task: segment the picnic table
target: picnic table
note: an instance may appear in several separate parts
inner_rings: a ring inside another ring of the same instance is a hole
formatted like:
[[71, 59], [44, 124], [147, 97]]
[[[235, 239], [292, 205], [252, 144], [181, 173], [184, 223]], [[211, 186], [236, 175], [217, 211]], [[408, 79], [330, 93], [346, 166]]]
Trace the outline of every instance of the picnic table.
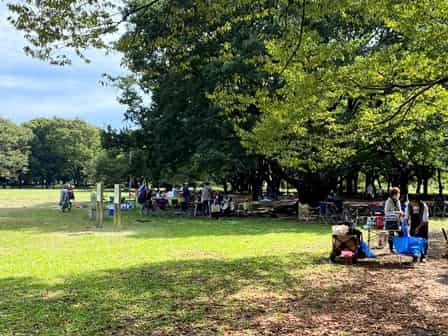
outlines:
[[448, 201], [430, 201], [426, 202], [430, 211], [431, 215], [435, 217], [446, 217], [448, 214]]
[[283, 214], [297, 214], [297, 205], [298, 199], [284, 199], [282, 200], [266, 200], [251, 202], [250, 205], [249, 213], [254, 214], [261, 215], [266, 214], [264, 215]]

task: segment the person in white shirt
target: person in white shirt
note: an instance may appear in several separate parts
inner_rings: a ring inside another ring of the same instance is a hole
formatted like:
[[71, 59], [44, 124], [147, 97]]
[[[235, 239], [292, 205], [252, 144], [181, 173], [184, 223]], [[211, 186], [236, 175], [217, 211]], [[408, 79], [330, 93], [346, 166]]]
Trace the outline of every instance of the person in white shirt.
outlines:
[[[400, 196], [400, 188], [395, 187], [390, 190], [390, 196], [385, 203], [384, 213], [386, 218], [395, 216], [398, 223], [398, 228], [400, 227], [400, 223], [401, 219], [404, 215], [401, 209]], [[393, 238], [396, 231], [390, 230], [388, 238], [389, 248], [392, 254], [394, 252], [393, 245]], [[399, 236], [401, 231], [398, 231]]]
[[203, 214], [206, 216], [210, 216], [210, 208], [212, 197], [212, 192], [208, 184], [204, 184], [201, 193], [201, 201], [203, 209]]

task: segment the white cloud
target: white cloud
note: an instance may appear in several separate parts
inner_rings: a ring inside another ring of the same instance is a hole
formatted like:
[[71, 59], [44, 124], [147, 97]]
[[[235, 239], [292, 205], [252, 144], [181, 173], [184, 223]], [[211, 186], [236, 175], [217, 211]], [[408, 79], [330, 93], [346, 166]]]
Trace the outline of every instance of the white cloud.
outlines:
[[42, 78], [28, 77], [21, 75], [0, 75], [0, 89], [19, 89], [23, 90], [44, 91], [48, 92], [52, 89], [56, 89], [65, 88], [74, 89], [79, 88], [81, 83], [76, 80], [68, 78], [64, 78], [60, 80]]
[[33, 59], [25, 55], [22, 49], [25, 44], [23, 36], [10, 25], [6, 19], [9, 14], [4, 2], [0, 2], [0, 117], [6, 117], [21, 123], [32, 118], [57, 116], [73, 118], [78, 117], [102, 126], [109, 124], [119, 127], [122, 121], [125, 107], [118, 104], [116, 100], [116, 92], [114, 88], [102, 87], [98, 83], [103, 73], [107, 73], [116, 76], [124, 73], [124, 69], [120, 67], [120, 54], [105, 55], [100, 51], [96, 50], [88, 51], [93, 63], [86, 64], [75, 58], [73, 65], [63, 67], [53, 66], [41, 61]]

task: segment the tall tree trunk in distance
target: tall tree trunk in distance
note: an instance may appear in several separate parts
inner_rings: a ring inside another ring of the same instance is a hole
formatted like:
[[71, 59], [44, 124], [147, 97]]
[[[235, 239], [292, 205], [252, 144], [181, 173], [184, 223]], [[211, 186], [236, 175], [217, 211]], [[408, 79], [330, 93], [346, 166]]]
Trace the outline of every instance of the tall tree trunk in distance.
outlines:
[[422, 181], [421, 177], [418, 176], [417, 179], [416, 193], [419, 194], [421, 193], [421, 189]]
[[402, 171], [401, 175], [400, 176], [400, 188], [402, 195], [407, 195], [408, 193], [408, 176], [406, 171]]
[[281, 180], [277, 178], [271, 178], [269, 182], [268, 180], [267, 187], [267, 191], [269, 195], [268, 196], [272, 197], [275, 199], [277, 199], [280, 192]]
[[427, 175], [425, 177], [424, 175], [423, 182], [423, 193], [426, 198], [428, 195], [428, 185], [429, 179]]
[[364, 190], [365, 194], [367, 191], [367, 189], [370, 183], [371, 184], [374, 186], [374, 179], [373, 179], [371, 174], [370, 173], [366, 173], [365, 176], [365, 185]]
[[437, 170], [438, 186], [439, 191], [439, 195], [443, 195], [443, 186], [441, 174], [441, 170], [439, 167]]
[[251, 184], [252, 188], [252, 199], [253, 201], [257, 201], [261, 198], [263, 190], [262, 191], [263, 183], [263, 179], [259, 176], [255, 176], [253, 179]]
[[222, 181], [224, 193], [227, 194], [228, 192], [228, 188], [227, 181], [223, 180], [225, 181]]
[[[381, 186], [380, 176], [377, 176], [376, 178], [378, 185], [379, 190], [382, 190], [382, 184]], [[374, 191], [375, 189], [375, 185], [374, 181], [375, 183], [375, 177], [373, 180]]]
[[350, 197], [353, 193], [353, 175], [350, 173], [346, 178], [346, 192]]

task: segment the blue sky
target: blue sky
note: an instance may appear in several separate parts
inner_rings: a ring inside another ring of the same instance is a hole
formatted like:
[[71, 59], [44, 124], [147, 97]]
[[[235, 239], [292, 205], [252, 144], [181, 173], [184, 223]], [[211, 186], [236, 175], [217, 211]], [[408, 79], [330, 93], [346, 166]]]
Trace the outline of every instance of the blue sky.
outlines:
[[120, 58], [118, 54], [105, 56], [102, 52], [96, 51], [90, 52], [92, 63], [86, 64], [76, 59], [73, 65], [63, 67], [53, 66], [41, 61], [30, 58], [23, 53], [22, 49], [25, 44], [23, 37], [5, 20], [9, 14], [4, 2], [0, 0], [0, 117], [7, 118], [19, 123], [38, 117], [49, 117], [56, 116], [68, 118], [80, 118], [101, 127], [108, 125], [118, 128], [125, 125], [123, 121], [123, 115], [125, 108], [116, 101], [116, 90], [111, 87], [104, 87], [99, 84], [103, 73], [114, 75], [121, 75], [124, 71], [120, 66]]

